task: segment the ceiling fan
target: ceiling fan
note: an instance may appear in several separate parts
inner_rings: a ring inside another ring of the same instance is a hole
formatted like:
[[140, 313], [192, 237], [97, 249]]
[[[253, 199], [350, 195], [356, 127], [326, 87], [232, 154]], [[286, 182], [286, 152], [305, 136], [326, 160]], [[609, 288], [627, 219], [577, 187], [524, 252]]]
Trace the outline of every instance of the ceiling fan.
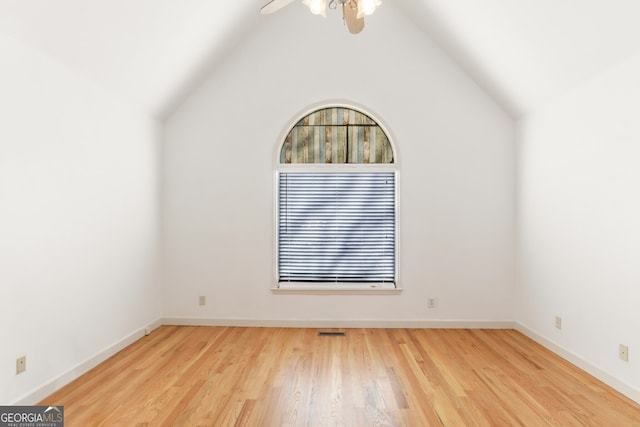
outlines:
[[[327, 7], [334, 10], [341, 6], [342, 8], [344, 21], [352, 34], [360, 33], [364, 28], [364, 17], [373, 13], [377, 7], [381, 4], [381, 0], [302, 0], [302, 2], [310, 9], [311, 13], [325, 17]], [[272, 0], [260, 9], [260, 14], [271, 14], [288, 5], [296, 0]]]

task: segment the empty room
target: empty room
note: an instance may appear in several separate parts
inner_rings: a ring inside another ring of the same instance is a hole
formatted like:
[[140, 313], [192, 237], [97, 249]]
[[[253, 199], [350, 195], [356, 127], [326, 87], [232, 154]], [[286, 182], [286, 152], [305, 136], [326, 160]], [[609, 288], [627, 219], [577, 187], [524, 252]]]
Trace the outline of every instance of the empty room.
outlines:
[[476, 426], [640, 426], [640, 87], [640, 2], [633, 0], [0, 0], [0, 426], [28, 419], [27, 413], [59, 416], [67, 426]]

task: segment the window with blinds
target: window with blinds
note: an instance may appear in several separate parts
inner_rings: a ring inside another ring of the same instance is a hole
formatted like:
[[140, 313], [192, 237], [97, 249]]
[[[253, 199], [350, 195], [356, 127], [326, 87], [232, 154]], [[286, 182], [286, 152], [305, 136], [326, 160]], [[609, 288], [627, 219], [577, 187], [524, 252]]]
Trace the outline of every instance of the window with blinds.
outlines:
[[325, 171], [319, 172], [279, 172], [278, 177], [278, 273], [280, 282], [324, 283], [395, 283], [396, 261], [396, 187], [395, 172], [347, 172]]
[[277, 159], [276, 206], [276, 278], [279, 289], [344, 289], [349, 290], [372, 289], [395, 289], [397, 284], [397, 169], [394, 149], [385, 130], [366, 113], [346, 106], [328, 106], [314, 111], [297, 120], [281, 143]]

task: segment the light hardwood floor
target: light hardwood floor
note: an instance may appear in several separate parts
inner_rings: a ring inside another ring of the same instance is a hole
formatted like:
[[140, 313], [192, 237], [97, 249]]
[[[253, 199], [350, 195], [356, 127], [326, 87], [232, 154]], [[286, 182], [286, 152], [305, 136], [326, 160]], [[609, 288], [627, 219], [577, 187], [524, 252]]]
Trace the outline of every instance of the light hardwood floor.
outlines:
[[640, 426], [640, 406], [514, 330], [362, 329], [347, 329], [344, 337], [318, 337], [318, 329], [203, 327], [166, 327], [158, 329], [41, 402], [42, 405], [65, 405], [65, 426], [384, 426], [584, 426], [613, 427]]

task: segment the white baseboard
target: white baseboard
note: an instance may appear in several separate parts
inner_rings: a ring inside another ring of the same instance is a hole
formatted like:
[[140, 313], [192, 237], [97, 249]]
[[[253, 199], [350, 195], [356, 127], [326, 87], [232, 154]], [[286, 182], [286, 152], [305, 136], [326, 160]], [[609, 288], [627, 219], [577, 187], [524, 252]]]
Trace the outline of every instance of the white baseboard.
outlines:
[[511, 321], [443, 320], [395, 320], [391, 319], [383, 320], [340, 320], [318, 319], [309, 320], [299, 319], [272, 319], [268, 320], [239, 318], [229, 319], [195, 318], [168, 317], [162, 319], [163, 325], [184, 326], [224, 326], [247, 327], [274, 327], [297, 328], [408, 328], [425, 329], [429, 328], [458, 329], [514, 329], [515, 323]]
[[515, 329], [564, 359], [608, 385], [629, 398], [640, 404], [640, 391], [605, 372], [596, 366], [570, 351], [566, 349], [557, 343], [544, 337], [543, 336], [519, 323], [515, 322]]
[[144, 336], [147, 329], [153, 330], [163, 325], [160, 319], [137, 330], [101, 351], [92, 357], [79, 364], [40, 387], [28, 393], [15, 401], [12, 405], [25, 406], [34, 405], [61, 388], [87, 372]]

